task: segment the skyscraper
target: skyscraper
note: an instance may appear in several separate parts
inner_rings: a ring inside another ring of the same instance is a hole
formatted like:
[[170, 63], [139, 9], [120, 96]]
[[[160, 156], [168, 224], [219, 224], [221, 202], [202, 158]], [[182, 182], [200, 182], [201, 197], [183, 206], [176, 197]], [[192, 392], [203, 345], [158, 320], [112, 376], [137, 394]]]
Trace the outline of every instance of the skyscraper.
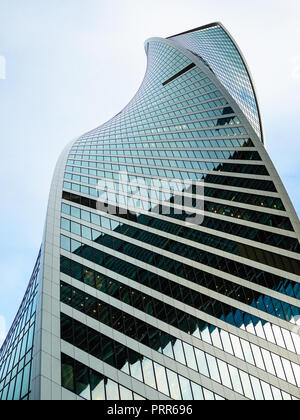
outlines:
[[299, 333], [300, 297], [300, 226], [298, 217], [265, 148], [261, 117], [253, 83], [243, 56], [232, 38], [219, 22], [166, 38], [151, 38], [144, 43], [148, 61], [145, 78], [135, 97], [120, 113], [103, 125], [78, 138], [66, 147], [58, 161], [52, 184], [41, 250], [25, 297], [0, 353], [0, 399], [174, 400], [296, 400], [300, 398], [300, 337]]

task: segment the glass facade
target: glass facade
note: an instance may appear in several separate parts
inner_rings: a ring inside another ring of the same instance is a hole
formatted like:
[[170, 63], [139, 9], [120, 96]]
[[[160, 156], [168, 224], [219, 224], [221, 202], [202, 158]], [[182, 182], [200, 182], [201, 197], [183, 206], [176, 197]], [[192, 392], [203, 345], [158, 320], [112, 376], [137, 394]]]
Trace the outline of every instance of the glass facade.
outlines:
[[31, 392], [31, 375], [33, 352], [33, 345], [35, 325], [35, 320], [37, 297], [38, 281], [40, 269], [40, 255], [39, 255], [25, 295], [17, 315], [0, 352], [0, 400], [28, 400]]
[[179, 45], [191, 51], [201, 59], [217, 76], [241, 108], [244, 113], [260, 138], [262, 138], [261, 124], [258, 106], [255, 92], [252, 80], [244, 60], [235, 43], [225, 29], [219, 24], [214, 24], [209, 27], [198, 30], [192, 31], [169, 38]]
[[[22, 306], [0, 354], [0, 399], [172, 400], [298, 400], [300, 396], [300, 263], [299, 220], [264, 148], [260, 116], [253, 84], [247, 67], [236, 45], [222, 25], [214, 24], [166, 39], [153, 38], [145, 42], [148, 64], [145, 78], [136, 95], [124, 109], [108, 122], [73, 141], [60, 158], [53, 181], [41, 254], [43, 263], [38, 263]], [[36, 310], [37, 293], [42, 293]]]

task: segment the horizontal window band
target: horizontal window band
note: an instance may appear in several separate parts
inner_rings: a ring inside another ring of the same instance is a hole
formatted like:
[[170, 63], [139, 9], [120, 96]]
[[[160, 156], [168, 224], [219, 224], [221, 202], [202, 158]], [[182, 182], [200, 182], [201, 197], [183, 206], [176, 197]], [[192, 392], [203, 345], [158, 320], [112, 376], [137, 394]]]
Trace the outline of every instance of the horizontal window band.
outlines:
[[[175, 258], [178, 256], [170, 253], [172, 258], [161, 253], [151, 251], [153, 245], [146, 246], [136, 245], [136, 240], [126, 242], [122, 239], [103, 233], [97, 233], [95, 237], [94, 243], [109, 249], [121, 254], [123, 258], [127, 256], [145, 264], [149, 265], [149, 271], [153, 271], [153, 266], [163, 271], [162, 276], [169, 273], [199, 286], [205, 295], [210, 296], [210, 291], [214, 292], [217, 299], [224, 295], [235, 302], [239, 302], [290, 323], [295, 324], [294, 319], [300, 316], [300, 308], [290, 303], [285, 302], [270, 296], [266, 293], [262, 293], [247, 287], [221, 277], [209, 272], [202, 269], [198, 269], [191, 265], [191, 261], [184, 257], [185, 263]], [[61, 234], [61, 245], [62, 249], [66, 250], [100, 265], [105, 261], [105, 253], [98, 249], [84, 243]], [[233, 275], [233, 270], [236, 270], [234, 264], [226, 266], [228, 274]], [[185, 246], [179, 243], [177, 247], [183, 249]], [[215, 266], [219, 269], [218, 257]], [[299, 285], [297, 282], [296, 286], [299, 291]], [[123, 263], [124, 269], [127, 263]], [[162, 277], [165, 281], [167, 277]]]
[[[273, 210], [285, 211], [286, 210], [281, 199], [268, 194], [268, 192], [257, 194], [246, 192], [239, 190], [234, 190], [229, 187], [224, 187], [221, 185], [210, 185], [209, 187], [207, 182], [203, 182], [205, 198], [209, 197], [221, 200], [230, 201], [230, 205], [237, 203], [244, 205], [256, 206]], [[159, 191], [169, 193], [170, 190], [162, 188], [161, 182], [158, 183], [160, 186], [154, 186], [151, 178], [142, 177], [143, 184], [140, 183], [140, 175], [136, 181], [136, 182], [128, 180], [126, 176], [124, 181], [121, 176], [119, 180], [110, 180], [103, 178], [100, 174], [101, 171], [93, 171], [99, 173], [86, 174], [84, 170], [80, 168], [80, 172], [76, 166], [71, 166], [67, 165], [64, 178], [67, 182], [74, 181], [89, 186], [94, 187], [105, 182], [112, 183], [114, 188], [110, 187], [110, 191], [119, 191], [123, 186], [127, 186], [130, 181], [130, 185], [139, 188], [146, 188], [150, 191]], [[188, 191], [185, 192], [180, 190], [185, 196], [190, 196]], [[180, 182], [176, 181], [176, 185], [180, 184]], [[183, 181], [180, 185], [184, 186]], [[181, 189], [178, 186], [177, 190]]]
[[[300, 297], [300, 283], [295, 282], [249, 266], [221, 257], [215, 256], [216, 262], [210, 253], [206, 252], [205, 257], [200, 259], [193, 255], [196, 248], [178, 242], [146, 231], [143, 231], [132, 226], [120, 223], [120, 228], [117, 230], [118, 222], [102, 217], [105, 231], [111, 230], [110, 223], [116, 226], [116, 236], [81, 225], [75, 222], [71, 222], [67, 219], [62, 219], [62, 229], [89, 240], [147, 263], [153, 264], [149, 250], [147, 245], [170, 252], [174, 249], [175, 255], [172, 254], [172, 260], [168, 257], [161, 255], [154, 251], [153, 255], [154, 259], [161, 268], [168, 271], [168, 267], [172, 265], [171, 261], [178, 255], [189, 261], [181, 264], [185, 270], [181, 271], [178, 266], [179, 276], [191, 281], [198, 284], [220, 293], [227, 295], [226, 291], [234, 298], [248, 304], [250, 299], [253, 305], [266, 312], [266, 306], [262, 303], [257, 306], [255, 301], [261, 295], [263, 300], [270, 300], [267, 306], [271, 308], [283, 305], [287, 306], [291, 305], [295, 317], [300, 309], [290, 303], [285, 302], [286, 299], [280, 301], [280, 297], [272, 297], [268, 296], [268, 289], [273, 290], [284, 295], [299, 299]], [[213, 268], [217, 266], [219, 270], [234, 276], [239, 279], [240, 277], [247, 281], [250, 286], [238, 286], [240, 282], [235, 280], [235, 282], [213, 275], [207, 271], [199, 270], [192, 266], [190, 259]], [[266, 288], [264, 293], [258, 292], [251, 288], [252, 282]], [[147, 244], [142, 253], [141, 248], [143, 243]], [[233, 292], [235, 288], [242, 289], [237, 293]], [[129, 246], [130, 238], [132, 239], [131, 246]], [[123, 240], [122, 234], [126, 236]], [[273, 315], [274, 309], [270, 311]], [[295, 305], [299, 304], [298, 300]], [[209, 260], [213, 259], [213, 263]], [[123, 246], [120, 245], [122, 241]], [[185, 275], [184, 272], [189, 273]]]
[[[236, 219], [289, 231], [294, 232], [293, 227], [289, 218], [284, 216], [282, 211], [273, 209], [269, 210], [261, 206], [259, 212], [254, 205], [252, 209], [245, 205], [238, 207], [238, 203], [230, 202], [230, 204], [224, 203], [222, 199], [215, 199], [215, 201], [202, 200], [194, 198], [187, 201], [182, 206], [182, 194], [174, 195], [170, 198], [161, 200], [153, 191], [152, 197], [130, 194], [120, 191], [111, 190], [104, 187], [100, 188], [95, 185], [91, 187], [76, 182], [64, 181], [63, 188], [93, 196], [98, 198], [99, 207], [106, 203], [112, 208], [117, 206], [122, 207], [135, 206], [138, 212], [138, 207], [151, 212], [161, 212], [160, 207], [164, 209], [165, 214], [172, 214], [176, 211], [185, 214], [187, 218], [189, 214], [196, 214], [202, 218], [203, 215], [217, 214], [222, 215], [230, 219]], [[200, 204], [203, 208], [198, 208]]]
[[[272, 246], [285, 249], [294, 252], [300, 252], [300, 248], [299, 241], [295, 238], [290, 237], [267, 231], [251, 228], [247, 226], [237, 224], [232, 221], [226, 221], [207, 216], [206, 215], [201, 226], [214, 230], [230, 234], [251, 240], [260, 242]], [[97, 210], [97, 201], [89, 198], [65, 191], [63, 190], [62, 199], [84, 207], [88, 207], [94, 210]], [[116, 207], [117, 212], [116, 216], [120, 217], [137, 222], [137, 216], [132, 210], [125, 215], [121, 215], [118, 211], [118, 207]], [[156, 218], [154, 213], [151, 217]]]
[[[168, 106], [169, 109], [158, 109], [155, 111], [149, 111], [146, 115], [141, 112], [141, 113], [133, 117], [129, 116], [123, 124], [113, 128], [119, 128], [123, 130], [137, 126], [142, 123], [146, 123], [154, 117], [174, 118], [175, 117], [182, 116], [182, 114], [178, 112], [185, 111], [185, 115], [189, 115], [194, 113], [205, 112], [213, 111], [217, 109], [221, 109], [225, 107], [226, 109], [231, 108], [225, 98], [221, 97], [213, 100], [209, 99], [202, 101], [197, 104], [189, 104], [185, 100], [186, 103], [180, 107], [177, 104], [177, 109], [172, 109]], [[92, 132], [87, 135], [84, 135], [77, 140], [75, 144], [85, 143], [88, 141], [98, 140], [97, 133]], [[105, 137], [104, 141], [109, 141], [107, 140], [108, 134], [108, 130], [102, 129], [101, 132], [104, 133]], [[157, 120], [161, 121], [163, 118]]]
[[[253, 345], [257, 345], [264, 351], [271, 351], [274, 355], [279, 355], [299, 365], [298, 351], [300, 343], [300, 339], [282, 326], [281, 331], [285, 340], [278, 340], [278, 326], [272, 323], [271, 319], [266, 320], [256, 313], [251, 312], [252, 321], [247, 317], [247, 324], [238, 327], [222, 318], [218, 318], [197, 308], [192, 304], [185, 303], [186, 297], [181, 295], [176, 297], [155, 286], [151, 287], [150, 283], [141, 282], [140, 277], [132, 279], [116, 272], [94, 264], [88, 260], [83, 260], [79, 257], [61, 249], [61, 258], [64, 262], [64, 269], [70, 273], [66, 275], [61, 268], [60, 279], [68, 284], [73, 285], [92, 296], [102, 298], [112, 305], [119, 306], [115, 300], [110, 300], [109, 296], [121, 301], [128, 305], [127, 312], [144, 319], [142, 315], [138, 315], [134, 308], [147, 314], [147, 310], [149, 299], [161, 304], [157, 306], [159, 313], [152, 312], [152, 316], [158, 319], [162, 304], [165, 308], [164, 313], [169, 317], [167, 307], [184, 314], [190, 319], [196, 319], [196, 328], [199, 323], [199, 334], [194, 332], [195, 337], [210, 345], [214, 345], [223, 351], [231, 353], [231, 349], [227, 345], [225, 336], [229, 334], [233, 342], [238, 338], [246, 341]], [[174, 336], [178, 336], [178, 328], [169, 323]], [[222, 337], [223, 347], [219, 346], [220, 340], [212, 335], [216, 335], [217, 330]], [[130, 300], [124, 300], [122, 292], [123, 288], [129, 291], [125, 294]], [[199, 291], [187, 285], [186, 287], [193, 293]], [[91, 273], [90, 280], [85, 281], [86, 273]], [[248, 312], [239, 307], [235, 307], [235, 311], [240, 310], [244, 313]], [[103, 279], [102, 283], [96, 280], [98, 275]], [[269, 336], [270, 326], [275, 334]], [[235, 351], [237, 345], [233, 345], [234, 355], [238, 357]], [[234, 309], [231, 303], [226, 302], [228, 307]], [[185, 340], [192, 344], [193, 338]], [[170, 320], [178, 318], [170, 315]], [[202, 325], [207, 325], [206, 329], [201, 329]], [[142, 300], [136, 298], [141, 294]], [[181, 289], [182, 284], [177, 282]], [[134, 294], [129, 292], [133, 290]], [[258, 323], [254, 325], [253, 321]]]
[[[187, 247], [191, 252], [195, 251], [195, 245], [200, 244], [251, 260], [246, 263], [235, 263], [241, 273], [243, 267], [251, 273], [250, 277], [245, 275], [237, 276], [273, 290], [282, 291], [283, 282], [289, 290], [291, 286], [295, 293], [290, 294], [283, 291], [281, 293], [300, 299], [300, 283], [293, 281], [254, 267], [246, 265], [254, 261], [281, 270], [297, 274], [300, 269], [300, 261], [293, 258], [268, 251], [263, 250], [241, 242], [237, 242], [214, 234], [199, 231], [189, 227], [167, 221], [163, 221], [150, 215], [143, 214], [138, 216], [134, 213], [118, 214], [113, 215], [121, 218], [120, 222], [105, 216], [81, 211], [75, 207], [66, 208], [66, 205], [62, 209], [63, 214], [92, 224], [91, 228], [75, 222], [72, 222], [68, 219], [62, 218], [61, 223], [61, 228], [81, 236], [85, 233], [86, 238], [92, 240], [92, 228], [102, 228], [133, 239], [167, 250], [174, 248], [176, 242], [179, 247], [182, 242], [181, 238], [191, 242]], [[178, 215], [174, 215], [174, 219], [184, 220], [182, 216]], [[225, 262], [229, 263], [230, 255], [227, 258], [219, 260]], [[134, 226], [123, 221], [126, 220], [139, 225]], [[94, 229], [93, 237], [101, 234]], [[235, 274], [235, 270], [230, 270], [230, 274]], [[207, 257], [211, 256], [211, 252], [207, 252]], [[151, 228], [151, 231], [146, 230], [145, 227]], [[171, 237], [163, 234], [165, 233], [173, 236]], [[211, 266], [208, 262], [203, 264]], [[167, 239], [169, 244], [164, 244]], [[118, 208], [116, 213], [121, 212]], [[74, 229], [71, 228], [73, 223]], [[163, 244], [161, 248], [160, 243]]]
[[[243, 324], [247, 326], [249, 323], [255, 325], [259, 322], [262, 326], [262, 331], [267, 321], [260, 319], [256, 316], [254, 317], [247, 312], [238, 309], [228, 304], [210, 297], [188, 287], [176, 283], [150, 271], [128, 262], [124, 263], [121, 259], [103, 252], [97, 251], [102, 257], [102, 260], [95, 259], [88, 255], [79, 255], [83, 258], [100, 265], [105, 268], [135, 281], [139, 283], [144, 284], [148, 287], [162, 293], [188, 305], [224, 321], [235, 327], [240, 328]], [[61, 269], [64, 274], [69, 275], [71, 269], [70, 264], [79, 270], [77, 275], [75, 273], [70, 275], [77, 278], [78, 274], [82, 278], [81, 266], [70, 262], [68, 258], [62, 256], [62, 263], [66, 262], [66, 267], [62, 264]], [[268, 339], [275, 343], [275, 339], [270, 337], [267, 332]], [[287, 348], [283, 341], [278, 344], [282, 347]], [[264, 339], [267, 336], [261, 331], [261, 335]], [[91, 279], [94, 285], [96, 280], [93, 276]], [[251, 332], [257, 336], [254, 327]], [[103, 278], [102, 273], [99, 278]]]
[[62, 387], [86, 400], [116, 400], [114, 401], [124, 400], [128, 401], [135, 400], [145, 400], [145, 398], [140, 395], [103, 375], [63, 353], [62, 352], [61, 357]]
[[[125, 124], [117, 128], [121, 133], [125, 131], [136, 129], [141, 126], [144, 127], [146, 123], [149, 125], [154, 123], [159, 124], [165, 124], [174, 119], [184, 118], [189, 117], [191, 122], [194, 117], [194, 121], [203, 120], [207, 120], [218, 117], [231, 116], [235, 116], [236, 114], [231, 106], [221, 105], [218, 107], [210, 107], [205, 109], [194, 109], [198, 107], [195, 105], [192, 110], [191, 107], [187, 107], [181, 109], [183, 113], [176, 111], [169, 111], [165, 113], [155, 114], [155, 121], [153, 118], [154, 116], [148, 115], [143, 118], [139, 117], [132, 119]], [[75, 146], [81, 143], [81, 139], [74, 144]], [[90, 139], [94, 139], [94, 137], [89, 137], [86, 141], [90, 138]]]
[[[99, 162], [116, 163], [115, 159], [119, 160], [120, 158], [125, 160], [130, 159], [141, 159], [152, 160], [154, 159], [174, 161], [188, 162], [192, 163], [197, 162], [201, 162], [216, 163], [216, 159], [222, 163], [233, 161], [238, 161], [239, 164], [244, 161], [250, 165], [252, 161], [259, 162], [263, 161], [257, 151], [234, 150], [220, 151], [204, 151], [201, 147], [197, 150], [179, 150], [176, 148], [167, 150], [163, 149], [156, 149], [155, 151], [151, 151], [151, 149], [140, 149], [132, 150], [128, 149], [119, 151], [91, 149], [79, 150], [71, 150], [69, 157], [71, 159], [85, 159], [96, 160]], [[180, 156], [187, 152], [184, 157]], [[177, 152], [179, 156], [175, 156]]]
[[[170, 369], [166, 368], [150, 359], [148, 359], [147, 369], [143, 369], [144, 356], [139, 353], [103, 334], [77, 321], [62, 313], [61, 314], [61, 338], [65, 341], [100, 360], [147, 385], [170, 397], [172, 394], [173, 383], [169, 380]], [[176, 376], [178, 386], [182, 379], [186, 385], [187, 381], [191, 387], [193, 382], [172, 371]], [[191, 395], [192, 399], [198, 399], [193, 394], [191, 390]], [[178, 395], [178, 399], [184, 399], [184, 395]], [[152, 373], [150, 377], [150, 370]]]
[[141, 176], [149, 178], [167, 178], [187, 180], [204, 180], [208, 183], [232, 186], [238, 188], [251, 189], [277, 193], [274, 183], [264, 176], [258, 175], [245, 174], [236, 172], [234, 176], [232, 172], [224, 173], [226, 172], [190, 170], [184, 168], [162, 167], [158, 169], [154, 165], [147, 167], [140, 165], [132, 166], [128, 164], [99, 164], [99, 162], [84, 161], [73, 159], [68, 159], [66, 166], [70, 165], [86, 169], [97, 170], [103, 173], [102, 177], [104, 176], [110, 179], [118, 179], [120, 171], [125, 171], [131, 176], [137, 177]]
[[[180, 338], [173, 336], [169, 333], [138, 318], [122, 310], [88, 294], [66, 283], [61, 282], [61, 301], [65, 304], [106, 325], [135, 340], [196, 371], [207, 376], [201, 367], [197, 367], [196, 358], [197, 347], [192, 346]], [[246, 361], [262, 370], [274, 375], [274, 367], [270, 370], [256, 364], [254, 359], [246, 357]], [[295, 377], [293, 376], [286, 381], [296, 385]], [[204, 353], [215, 356], [215, 353], [211, 354], [203, 349]], [[231, 349], [230, 354], [233, 355], [234, 351], [231, 343]], [[241, 367], [241, 362], [237, 362], [237, 367]], [[290, 364], [290, 370], [293, 370]], [[259, 356], [263, 359], [263, 355]], [[167, 323], [167, 320], [162, 321]], [[285, 362], [289, 363], [286, 359]]]

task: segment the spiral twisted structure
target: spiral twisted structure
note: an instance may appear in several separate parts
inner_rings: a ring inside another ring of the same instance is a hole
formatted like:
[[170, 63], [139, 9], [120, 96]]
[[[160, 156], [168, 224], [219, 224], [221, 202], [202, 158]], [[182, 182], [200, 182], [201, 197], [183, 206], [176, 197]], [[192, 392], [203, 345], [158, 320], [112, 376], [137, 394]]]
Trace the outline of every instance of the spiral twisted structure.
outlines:
[[300, 396], [300, 338], [298, 329], [300, 310], [300, 230], [299, 219], [264, 146], [263, 129], [254, 86], [246, 63], [236, 44], [221, 24], [215, 23], [165, 39], [153, 37], [144, 43], [148, 61], [145, 78], [135, 97], [120, 113], [103, 125], [83, 135], [66, 147], [58, 162], [52, 184], [42, 248], [26, 296], [0, 353], [0, 399], [77, 399], [100, 400], [110, 399], [189, 400], [297, 400]]

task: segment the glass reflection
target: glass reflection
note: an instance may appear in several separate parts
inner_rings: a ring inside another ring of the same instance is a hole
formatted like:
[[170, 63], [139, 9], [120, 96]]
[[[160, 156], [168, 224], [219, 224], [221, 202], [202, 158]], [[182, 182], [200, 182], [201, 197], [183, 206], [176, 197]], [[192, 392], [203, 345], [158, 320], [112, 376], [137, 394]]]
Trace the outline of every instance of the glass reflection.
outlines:
[[183, 377], [179, 377], [183, 400], [186, 401], [193, 400], [193, 396], [191, 386], [190, 381]]

